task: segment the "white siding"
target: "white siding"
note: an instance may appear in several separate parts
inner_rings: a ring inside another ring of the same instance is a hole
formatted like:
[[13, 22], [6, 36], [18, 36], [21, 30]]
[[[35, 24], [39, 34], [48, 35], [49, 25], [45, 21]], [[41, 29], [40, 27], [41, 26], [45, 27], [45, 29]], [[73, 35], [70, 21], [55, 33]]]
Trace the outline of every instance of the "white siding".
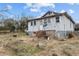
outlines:
[[73, 27], [73, 23], [66, 17], [65, 16], [61, 16], [60, 18], [60, 22], [56, 24], [56, 30], [59, 31], [73, 31], [74, 29]]
[[48, 19], [52, 22], [48, 23], [48, 24], [46, 28], [44, 29], [49, 30], [55, 30], [55, 17], [51, 18]]
[[[48, 22], [46, 27], [43, 27], [44, 21], [44, 20], [36, 20], [36, 25], [32, 25], [31, 27], [31, 22], [28, 23], [28, 31], [32, 31], [45, 30], [50, 30], [63, 31], [74, 31], [73, 23], [66, 17], [64, 16], [60, 16], [59, 22], [57, 24], [56, 22], [56, 18], [55, 17], [49, 18], [48, 19], [48, 20], [52, 21], [49, 23]], [[45, 21], [46, 20], [47, 20], [46, 18]], [[42, 21], [42, 23], [40, 22]]]

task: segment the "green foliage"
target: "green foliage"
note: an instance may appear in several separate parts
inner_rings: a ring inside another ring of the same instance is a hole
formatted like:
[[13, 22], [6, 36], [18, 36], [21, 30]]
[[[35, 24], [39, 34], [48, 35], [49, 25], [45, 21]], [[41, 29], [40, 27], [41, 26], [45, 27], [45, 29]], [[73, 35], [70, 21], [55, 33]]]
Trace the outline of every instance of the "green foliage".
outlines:
[[25, 28], [26, 30], [28, 26], [27, 23], [28, 18], [26, 17], [22, 17], [20, 21], [19, 29], [24, 32], [25, 32]]
[[11, 26], [10, 28], [10, 32], [15, 32], [15, 26]]
[[36, 47], [34, 47], [30, 45], [19, 45], [18, 48], [19, 50], [16, 51], [16, 55], [22, 56], [27, 55], [33, 55], [35, 53], [40, 51], [40, 49]]
[[8, 30], [8, 28], [6, 27], [0, 27], [0, 30]]

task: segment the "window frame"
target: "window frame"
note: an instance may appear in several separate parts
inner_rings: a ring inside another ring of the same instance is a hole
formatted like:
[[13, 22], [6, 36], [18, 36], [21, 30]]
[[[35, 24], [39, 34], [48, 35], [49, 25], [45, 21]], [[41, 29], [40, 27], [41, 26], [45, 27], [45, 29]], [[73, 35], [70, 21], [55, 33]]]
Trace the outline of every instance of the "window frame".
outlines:
[[34, 23], [35, 26], [36, 24], [36, 20], [35, 19], [33, 23]]
[[51, 19], [50, 18], [46, 20], [48, 21], [46, 22], [51, 23]]
[[33, 21], [31, 21], [31, 26], [33, 26]]
[[56, 19], [56, 23], [59, 23], [60, 22], [60, 18], [57, 14]]
[[48, 23], [47, 19], [45, 20], [44, 21], [43, 27], [45, 27], [49, 24]]

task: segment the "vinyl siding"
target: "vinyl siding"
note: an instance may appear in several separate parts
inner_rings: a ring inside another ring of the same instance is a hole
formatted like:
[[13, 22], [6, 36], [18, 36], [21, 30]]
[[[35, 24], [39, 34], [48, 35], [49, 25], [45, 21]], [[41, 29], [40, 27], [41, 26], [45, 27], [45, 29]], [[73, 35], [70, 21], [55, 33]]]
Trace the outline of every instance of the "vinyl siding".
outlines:
[[[59, 17], [59, 21], [60, 22], [56, 23], [56, 18], [54, 17], [46, 19], [45, 18], [46, 22], [48, 20], [50, 20], [50, 23], [47, 22], [47, 26], [45, 27], [43, 27], [44, 21], [44, 20], [36, 20], [36, 25], [34, 26], [33, 24], [31, 27], [31, 22], [28, 23], [28, 31], [32, 31], [45, 30], [50, 30], [63, 31], [74, 31], [74, 26], [72, 22], [66, 17], [64, 15]], [[41, 21], [42, 21], [42, 22], [41, 23]]]

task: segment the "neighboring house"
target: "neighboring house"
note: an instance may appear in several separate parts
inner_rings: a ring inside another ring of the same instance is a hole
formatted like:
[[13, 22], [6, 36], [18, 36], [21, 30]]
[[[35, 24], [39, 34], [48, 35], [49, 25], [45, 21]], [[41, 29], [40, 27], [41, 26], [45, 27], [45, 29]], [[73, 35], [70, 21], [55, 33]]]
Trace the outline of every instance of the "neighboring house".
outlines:
[[76, 24], [75, 25], [75, 31], [79, 31], [79, 23], [78, 23]]
[[59, 36], [57, 37], [62, 37], [62, 38], [68, 34], [69, 32], [73, 32], [74, 30], [74, 26], [75, 22], [72, 20], [71, 16], [69, 16], [67, 12], [62, 13], [58, 13], [49, 11], [41, 17], [39, 18], [28, 20], [28, 33], [30, 34], [34, 32], [42, 30], [46, 31], [50, 30], [48, 31], [55, 31], [56, 34], [55, 35]]

